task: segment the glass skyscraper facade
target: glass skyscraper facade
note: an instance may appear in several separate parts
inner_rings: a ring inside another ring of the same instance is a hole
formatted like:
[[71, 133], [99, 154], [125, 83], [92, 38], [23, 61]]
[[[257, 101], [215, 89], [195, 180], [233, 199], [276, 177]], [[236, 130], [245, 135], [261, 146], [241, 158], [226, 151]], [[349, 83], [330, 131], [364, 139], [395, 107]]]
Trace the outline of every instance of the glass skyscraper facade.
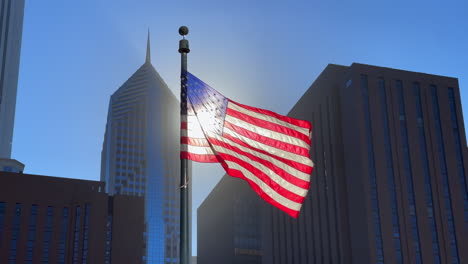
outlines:
[[2, 0], [0, 3], [0, 158], [10, 158], [12, 146], [13, 131], [16, 102], [17, 86], [19, 69], [23, 22], [25, 0]]
[[145, 252], [142, 263], [179, 263], [179, 170], [180, 166], [179, 155], [179, 102], [152, 65], [150, 57], [149, 35], [146, 59], [145, 63], [111, 96], [102, 153], [101, 180], [106, 182], [106, 192], [112, 195], [121, 194], [145, 197]]

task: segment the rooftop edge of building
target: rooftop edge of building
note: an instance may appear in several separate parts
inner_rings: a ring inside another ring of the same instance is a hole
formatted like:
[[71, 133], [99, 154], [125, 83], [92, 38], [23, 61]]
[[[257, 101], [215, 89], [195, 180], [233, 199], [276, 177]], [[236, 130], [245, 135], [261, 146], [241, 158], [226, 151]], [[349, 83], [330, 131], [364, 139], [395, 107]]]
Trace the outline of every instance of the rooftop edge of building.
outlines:
[[[382, 66], [378, 66], [369, 64], [354, 62], [348, 67], [351, 69], [356, 67], [363, 68], [371, 68], [380, 69], [386, 71], [397, 71], [406, 74], [415, 74], [420, 75], [424, 78], [431, 77], [444, 78], [458, 80], [458, 78], [456, 77], [446, 76], [435, 74], [421, 72], [406, 70], [395, 68], [388, 67]], [[327, 64], [330, 65], [334, 65], [336, 64]], [[340, 66], [341, 65], [336, 65], [338, 66]]]
[[80, 188], [87, 189], [93, 191], [100, 192], [104, 192], [105, 188], [105, 183], [100, 181], [87, 180], [83, 179], [77, 179], [61, 177], [31, 174], [8, 172], [0, 171], [0, 183], [2, 180], [2, 178], [6, 177], [11, 178], [8, 180], [15, 180], [24, 181], [25, 183], [32, 184], [39, 181], [42, 183], [67, 183], [71, 184], [75, 188]]

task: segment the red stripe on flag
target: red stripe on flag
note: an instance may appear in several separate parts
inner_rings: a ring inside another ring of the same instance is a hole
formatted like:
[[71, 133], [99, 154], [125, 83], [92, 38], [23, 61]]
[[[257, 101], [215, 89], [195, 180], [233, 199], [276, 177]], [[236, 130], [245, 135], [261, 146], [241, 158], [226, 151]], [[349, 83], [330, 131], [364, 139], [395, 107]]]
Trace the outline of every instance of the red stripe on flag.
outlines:
[[260, 180], [269, 186], [279, 194], [288, 199], [295, 202], [300, 203], [304, 202], [304, 197], [294, 193], [286, 189], [277, 183], [273, 181], [270, 177], [263, 172], [257, 168], [248, 163], [229, 154], [223, 153], [218, 152], [218, 154], [222, 160], [232, 161], [232, 162], [236, 163], [252, 173]]
[[307, 174], [311, 174], [313, 167], [304, 164], [296, 161], [287, 159], [279, 156], [274, 155], [266, 151], [251, 146], [251, 145], [247, 144], [239, 139], [232, 136], [228, 134], [224, 134], [223, 137], [228, 139], [242, 146], [250, 149], [257, 152], [267, 155], [296, 169]]
[[201, 147], [210, 147], [210, 145], [208, 141], [204, 138], [193, 138], [182, 136], [181, 137], [181, 143], [184, 144]]
[[278, 114], [274, 112], [267, 110], [253, 107], [241, 104], [231, 100], [228, 101], [248, 110], [273, 117], [283, 121], [297, 126], [311, 130], [312, 127], [310, 122], [303, 120], [296, 119], [281, 115]]
[[212, 144], [221, 146], [247, 157], [252, 160], [262, 164], [267, 167], [274, 172], [279, 176], [290, 183], [301, 188], [305, 189], [309, 189], [310, 185], [310, 182], [305, 181], [296, 177], [285, 171], [271, 162], [255, 156], [227, 143], [218, 140], [213, 138], [209, 138]]
[[289, 215], [295, 218], [299, 217], [299, 211], [296, 211], [284, 206], [272, 198], [267, 194], [253, 181], [245, 177], [241, 171], [234, 169], [230, 169], [226, 163], [225, 162], [221, 162], [221, 163], [227, 174], [233, 177], [236, 177], [247, 181], [251, 187], [262, 199], [274, 206], [285, 212]]
[[238, 126], [227, 121], [225, 121], [224, 126], [243, 136], [247, 137], [252, 140], [259, 142], [278, 149], [300, 155], [309, 158], [309, 150], [305, 148], [295, 145], [283, 142], [278, 140], [263, 136]]
[[303, 141], [309, 145], [311, 144], [310, 138], [304, 134], [292, 129], [279, 124], [274, 123], [257, 118], [253, 117], [230, 108], [227, 109], [227, 114], [234, 117], [254, 125], [260, 127], [273, 131], [284, 134], [289, 136], [294, 137]]
[[311, 174], [313, 167], [297, 162], [293, 160], [286, 159], [272, 154], [266, 151], [256, 148], [255, 148], [236, 138], [235, 138], [228, 134], [224, 134], [223, 137], [228, 139], [234, 142], [252, 150], [269, 156], [290, 166], [298, 170], [307, 174]]
[[181, 159], [187, 159], [198, 162], [207, 163], [218, 163], [219, 161], [216, 155], [208, 154], [204, 155], [202, 154], [198, 154], [190, 153], [186, 151], [181, 151], [180, 156]]

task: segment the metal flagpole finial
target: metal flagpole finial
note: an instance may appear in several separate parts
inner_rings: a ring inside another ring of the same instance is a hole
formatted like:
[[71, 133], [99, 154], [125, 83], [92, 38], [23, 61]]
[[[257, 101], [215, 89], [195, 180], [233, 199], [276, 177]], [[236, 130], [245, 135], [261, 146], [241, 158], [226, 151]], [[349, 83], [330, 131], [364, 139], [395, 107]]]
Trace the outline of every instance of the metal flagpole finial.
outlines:
[[179, 34], [182, 36], [188, 35], [189, 31], [188, 27], [184, 26], [181, 26], [179, 29]]
[[182, 37], [183, 35], [183, 39], [179, 41], [179, 53], [190, 53], [189, 44], [188, 40], [185, 39], [185, 36], [188, 35], [189, 31], [188, 27], [184, 26], [181, 26], [179, 29], [179, 33]]

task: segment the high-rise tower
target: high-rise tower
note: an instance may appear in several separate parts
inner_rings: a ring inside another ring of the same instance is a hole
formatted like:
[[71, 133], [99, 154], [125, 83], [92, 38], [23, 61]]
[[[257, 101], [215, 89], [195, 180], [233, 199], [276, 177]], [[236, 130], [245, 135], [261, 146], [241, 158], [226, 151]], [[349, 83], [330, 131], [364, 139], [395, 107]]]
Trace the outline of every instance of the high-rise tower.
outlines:
[[109, 105], [107, 123], [102, 152], [101, 169], [101, 181], [106, 181], [106, 191], [110, 194], [125, 194], [145, 197], [145, 225], [146, 254], [140, 262], [145, 263], [178, 263], [179, 229], [179, 131], [179, 102], [155, 69], [151, 64], [149, 32], [148, 34], [146, 61], [111, 97]]
[[350, 66], [329, 65], [290, 111], [289, 116], [309, 120], [313, 125], [311, 156], [316, 165], [311, 180], [311, 188], [298, 219], [293, 219], [273, 207], [267, 210], [269, 221], [265, 222], [264, 253], [263, 264], [301, 263], [468, 263], [468, 223], [467, 148], [458, 81], [454, 78], [354, 63]]
[[23, 22], [25, 0], [1, 0], [0, 3], [0, 158], [10, 158], [12, 146], [14, 120], [15, 114], [17, 87], [19, 69]]

